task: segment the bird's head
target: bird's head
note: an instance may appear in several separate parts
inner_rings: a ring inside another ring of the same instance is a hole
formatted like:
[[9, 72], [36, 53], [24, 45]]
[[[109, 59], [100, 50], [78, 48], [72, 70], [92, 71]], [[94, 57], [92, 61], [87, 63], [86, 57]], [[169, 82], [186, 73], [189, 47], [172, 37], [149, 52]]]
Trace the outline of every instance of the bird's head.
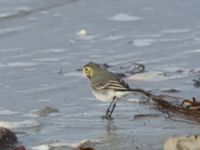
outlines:
[[91, 62], [85, 65], [84, 66], [82, 69], [82, 71], [83, 75], [89, 78], [90, 80], [98, 70], [101, 69], [98, 64]]

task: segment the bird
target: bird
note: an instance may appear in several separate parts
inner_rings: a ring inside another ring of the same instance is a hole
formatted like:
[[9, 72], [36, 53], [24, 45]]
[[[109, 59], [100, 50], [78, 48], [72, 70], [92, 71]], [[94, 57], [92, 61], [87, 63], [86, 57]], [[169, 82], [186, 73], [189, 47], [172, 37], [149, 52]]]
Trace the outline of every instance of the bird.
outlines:
[[130, 93], [134, 92], [138, 92], [143, 94], [147, 96], [150, 96], [150, 93], [145, 91], [141, 89], [134, 89], [130, 88], [128, 84], [120, 77], [118, 75], [103, 68], [98, 64], [93, 62], [89, 62], [89, 63], [83, 66], [82, 71], [83, 75], [89, 79], [89, 81], [92, 93], [97, 99], [102, 101], [109, 102], [110, 102], [110, 104], [106, 112], [105, 116], [102, 116], [102, 118], [105, 118], [109, 120], [112, 119], [112, 114], [116, 106], [116, 101]]

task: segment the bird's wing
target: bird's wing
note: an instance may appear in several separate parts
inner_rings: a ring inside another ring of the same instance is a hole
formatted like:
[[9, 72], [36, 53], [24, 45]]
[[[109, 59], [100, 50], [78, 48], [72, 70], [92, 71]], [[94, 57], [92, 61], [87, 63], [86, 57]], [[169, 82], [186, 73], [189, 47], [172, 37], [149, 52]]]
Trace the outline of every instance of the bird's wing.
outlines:
[[109, 80], [105, 82], [101, 82], [97, 81], [93, 82], [92, 86], [96, 89], [112, 89], [116, 91], [127, 91], [129, 88], [128, 84], [123, 81], [125, 80], [120, 79], [118, 80]]

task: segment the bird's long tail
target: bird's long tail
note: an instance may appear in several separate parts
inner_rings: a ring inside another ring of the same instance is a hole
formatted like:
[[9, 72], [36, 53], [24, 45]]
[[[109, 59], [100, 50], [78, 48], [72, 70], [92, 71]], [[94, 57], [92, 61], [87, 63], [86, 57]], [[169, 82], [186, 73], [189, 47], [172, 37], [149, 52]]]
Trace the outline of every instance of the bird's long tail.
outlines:
[[142, 89], [129, 89], [130, 92], [138, 93], [148, 97], [151, 97], [152, 95], [153, 94], [149, 92]]

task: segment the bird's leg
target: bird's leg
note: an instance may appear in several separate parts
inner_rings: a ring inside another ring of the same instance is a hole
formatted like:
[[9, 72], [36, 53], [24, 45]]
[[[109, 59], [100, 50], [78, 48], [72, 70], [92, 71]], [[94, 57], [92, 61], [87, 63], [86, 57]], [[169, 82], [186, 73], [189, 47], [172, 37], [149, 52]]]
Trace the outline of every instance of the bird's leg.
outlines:
[[108, 108], [106, 112], [106, 115], [107, 117], [110, 112], [110, 109], [113, 103], [114, 103], [114, 99], [113, 99]]
[[112, 110], [111, 109], [110, 113], [108, 117], [111, 118], [111, 116], [116, 106], [116, 100], [113, 105]]
[[110, 115], [111, 117], [110, 112], [111, 112], [110, 109], [113, 104], [115, 101], [115, 97], [114, 97], [109, 106], [104, 117], [103, 115], [102, 118], [105, 119], [105, 118], [108, 119], [109, 117]]

